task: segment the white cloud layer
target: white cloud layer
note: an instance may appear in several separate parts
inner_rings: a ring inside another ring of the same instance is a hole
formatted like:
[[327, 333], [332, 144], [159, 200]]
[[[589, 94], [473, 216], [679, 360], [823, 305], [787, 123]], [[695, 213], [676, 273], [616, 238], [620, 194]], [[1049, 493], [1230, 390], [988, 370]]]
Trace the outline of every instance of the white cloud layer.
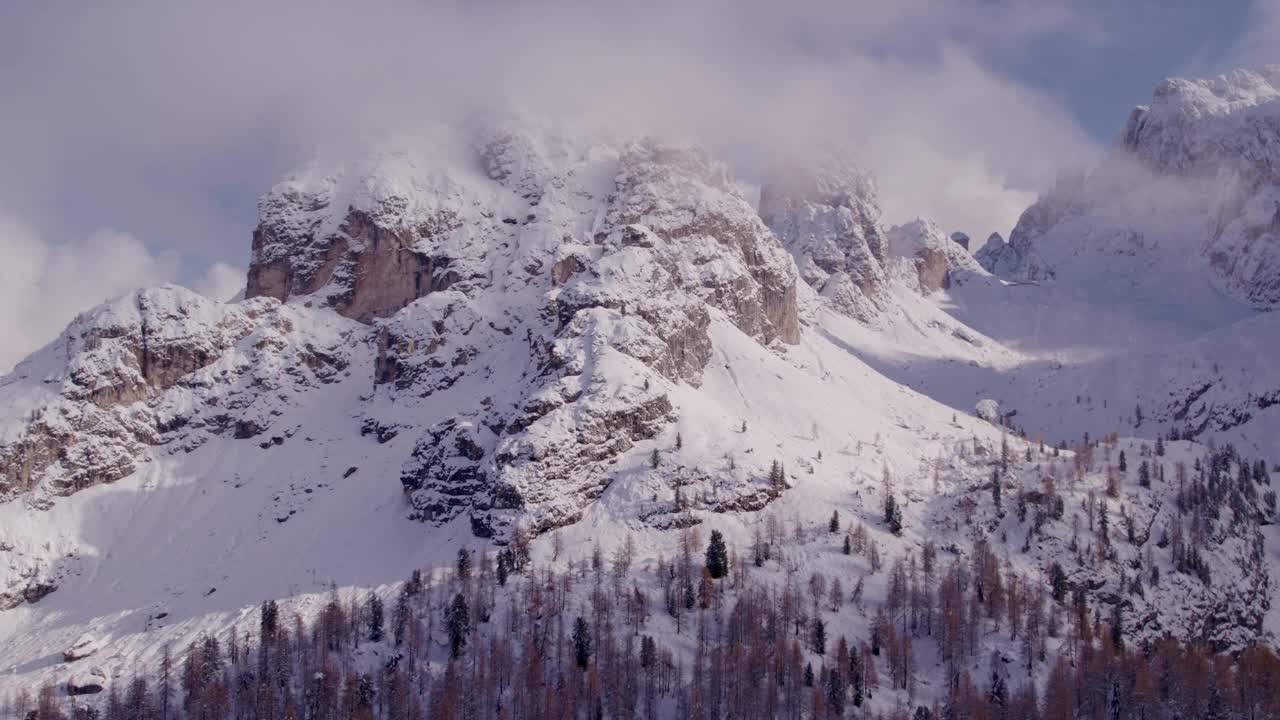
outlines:
[[[899, 222], [922, 215], [977, 237], [1011, 228], [1017, 216], [1064, 166], [1093, 162], [1101, 150], [1055, 99], [992, 71], [990, 59], [1033, 55], [1041, 39], [1069, 35], [1084, 49], [1119, 41], [1106, 4], [1088, 0], [878, 0], [781, 3], [771, 0], [656, 0], [652, 2], [391, 0], [176, 3], [160, 0], [123, 0], [119, 2], [9, 3], [0, 12], [0, 78], [5, 110], [0, 116], [0, 202], [39, 229], [22, 240], [46, 283], [34, 286], [11, 347], [49, 335], [25, 326], [43, 312], [45, 329], [91, 301], [87, 297], [47, 298], [59, 276], [57, 256], [93, 256], [97, 227], [123, 227], [158, 251], [131, 240], [137, 268], [119, 267], [118, 281], [95, 278], [91, 293], [173, 276], [217, 296], [242, 284], [230, 269], [247, 261], [253, 196], [317, 153], [351, 153], [367, 140], [463, 118], [478, 107], [512, 104], [626, 131], [675, 135], [705, 143], [735, 164], [748, 183], [759, 169], [812, 143], [838, 142], [852, 147], [878, 179], [888, 221]], [[40, 237], [91, 239], [47, 248]], [[15, 240], [4, 238], [0, 258], [9, 259]]]
[[[179, 256], [173, 251], [152, 252], [135, 236], [110, 229], [101, 229], [80, 240], [62, 244], [50, 244], [32, 227], [13, 216], [0, 212], [0, 317], [0, 372], [5, 372], [32, 351], [55, 338], [62, 328], [79, 313], [106, 300], [140, 287], [173, 281], [179, 276]], [[197, 290], [219, 300], [226, 300], [236, 293], [244, 273], [225, 264], [217, 264], [196, 285]]]
[[1232, 55], [1232, 64], [1241, 65], [1280, 64], [1280, 0], [1254, 0], [1249, 17], [1246, 31], [1237, 44]]

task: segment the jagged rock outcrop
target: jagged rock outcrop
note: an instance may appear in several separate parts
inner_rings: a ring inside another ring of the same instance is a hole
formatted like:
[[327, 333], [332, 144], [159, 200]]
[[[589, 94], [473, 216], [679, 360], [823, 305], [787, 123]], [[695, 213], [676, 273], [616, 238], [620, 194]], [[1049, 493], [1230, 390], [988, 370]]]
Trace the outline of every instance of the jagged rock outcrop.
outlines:
[[[146, 449], [182, 438], [185, 443], [201, 443], [199, 431], [255, 436], [271, 425], [266, 407], [345, 368], [340, 348], [320, 349], [316, 338], [299, 331], [301, 317], [267, 298], [230, 306], [214, 302], [179, 287], [167, 286], [134, 292], [80, 316], [60, 338], [24, 362], [0, 383], [0, 400], [23, 413], [23, 421], [9, 423], [0, 437], [0, 497], [37, 489], [39, 497], [65, 495], [93, 485], [112, 482], [135, 471]], [[302, 382], [272, 400], [267, 391], [293, 378]], [[286, 367], [287, 378], [271, 377], [273, 371]]]
[[[522, 198], [536, 199], [524, 224], [511, 228], [514, 263], [522, 272], [430, 306], [442, 315], [453, 303], [501, 306], [501, 322], [463, 313], [473, 336], [448, 364], [434, 361], [424, 376], [451, 383], [467, 360], [506, 345], [531, 360], [509, 389], [426, 430], [401, 475], [415, 515], [438, 522], [468, 511], [473, 530], [481, 535], [500, 533], [522, 514], [535, 530], [570, 522], [609, 484], [608, 463], [640, 442], [655, 437], [676, 415], [664, 388], [681, 381], [697, 386], [712, 350], [708, 330], [714, 311], [760, 343], [795, 343], [799, 337], [794, 268], [785, 252], [739, 193], [724, 167], [697, 149], [645, 141], [628, 144], [608, 160], [612, 183], [584, 186], [578, 177], [599, 177], [599, 170], [588, 166], [545, 176], [550, 161], [512, 157], [518, 150], [535, 151], [542, 143], [502, 136], [500, 150], [486, 149], [481, 157], [503, 157], [491, 179]], [[392, 357], [398, 378], [405, 378], [407, 348], [417, 348], [412, 372], [421, 372], [423, 357], [448, 350], [436, 339], [401, 342]], [[404, 323], [399, 315], [382, 325], [386, 337], [403, 338], [444, 321]], [[526, 308], [510, 301], [514, 288], [537, 300]]]
[[761, 188], [760, 215], [795, 259], [801, 277], [839, 312], [864, 320], [874, 317], [884, 303], [885, 264], [888, 243], [880, 222], [881, 213], [873, 180], [841, 153], [832, 153], [810, 165], [775, 169], [766, 178]]
[[1008, 248], [1007, 243], [1000, 233], [996, 232], [991, 234], [982, 246], [974, 253], [974, 257], [983, 268], [993, 274], [1006, 274], [996, 269], [1002, 267], [1010, 261], [1004, 259], [1004, 255]]
[[[711, 326], [726, 323], [763, 346], [796, 344], [800, 337], [794, 262], [740, 191], [725, 166], [697, 148], [648, 140], [602, 145], [536, 128], [494, 125], [465, 136], [449, 135], [468, 152], [440, 154], [436, 145], [376, 155], [369, 162], [330, 170], [310, 168], [281, 183], [262, 199], [245, 302], [223, 306], [173, 287], [138, 292], [85, 315], [56, 343], [4, 381], [27, 413], [0, 438], [0, 495], [30, 492], [46, 499], [128, 476], [156, 452], [192, 451], [217, 434], [269, 447], [286, 442], [298, 426], [279, 427], [292, 398], [361, 369], [374, 393], [350, 409], [357, 429], [374, 428], [381, 442], [406, 433], [417, 437], [401, 476], [413, 516], [440, 523], [467, 513], [477, 535], [501, 535], [517, 518], [536, 530], [570, 522], [611, 482], [610, 462], [669, 427], [679, 413], [668, 395], [678, 382], [697, 387], [712, 353]], [[429, 406], [418, 424], [390, 414], [398, 404]]]
[[952, 280], [967, 272], [981, 272], [979, 264], [965, 249], [946, 236], [937, 225], [928, 220], [918, 219], [912, 222], [890, 228], [887, 235], [891, 265], [896, 274], [902, 277], [908, 285], [924, 295], [951, 287]]

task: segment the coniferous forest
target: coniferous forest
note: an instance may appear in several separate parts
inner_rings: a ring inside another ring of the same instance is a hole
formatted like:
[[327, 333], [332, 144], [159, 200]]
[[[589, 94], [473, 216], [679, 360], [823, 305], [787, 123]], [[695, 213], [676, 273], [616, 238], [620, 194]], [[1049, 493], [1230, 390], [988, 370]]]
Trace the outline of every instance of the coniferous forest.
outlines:
[[[1280, 717], [1280, 659], [1262, 643], [1226, 649], [1192, 639], [1131, 633], [1130, 604], [1070, 577], [1058, 561], [1037, 576], [1021, 572], [998, 555], [1003, 544], [973, 520], [970, 547], [940, 547], [929, 539], [892, 557], [877, 538], [897, 536], [904, 520], [886, 471], [882, 519], [849, 522], [836, 510], [820, 522], [784, 521], [769, 515], [746, 545], [734, 548], [719, 530], [681, 529], [675, 552], [641, 560], [631, 535], [607, 550], [598, 544], [571, 558], [557, 535], [539, 562], [524, 531], [496, 551], [460, 549], [452, 567], [417, 573], [384, 592], [334, 588], [305, 608], [264, 601], [252, 622], [165, 651], [160, 663], [104, 688], [46, 686], [5, 698], [4, 711], [23, 720], [229, 720], [355, 720], [613, 718], [908, 718], [916, 720], [1215, 719]], [[1197, 557], [1235, 513], [1256, 523], [1270, 480], [1265, 466], [1245, 461], [1227, 447], [1198, 460], [1169, 492], [1196, 532], [1151, 540], [1187, 582], [1213, 583], [1212, 571]], [[1018, 517], [1035, 534], [1038, 526], [1065, 523], [1060, 495], [1004, 489], [1003, 475], [1022, 463], [1006, 444], [991, 463], [995, 482], [980, 495], [982, 511]], [[1116, 557], [1115, 545], [1138, 545], [1133, 521], [1109, 525], [1105, 500], [1090, 493], [1092, 539], [1071, 538], [1081, 568]], [[1164, 482], [1164, 443], [1146, 448], [1127, 480], [1107, 466], [1115, 494]], [[1121, 583], [1135, 596], [1161, 587], [1160, 564], [1151, 556]], [[862, 572], [803, 571], [798, 558], [818, 554]], [[1078, 449], [1078, 469], [1095, 451], [1128, 465], [1124, 451], [1115, 459], [1106, 440]]]

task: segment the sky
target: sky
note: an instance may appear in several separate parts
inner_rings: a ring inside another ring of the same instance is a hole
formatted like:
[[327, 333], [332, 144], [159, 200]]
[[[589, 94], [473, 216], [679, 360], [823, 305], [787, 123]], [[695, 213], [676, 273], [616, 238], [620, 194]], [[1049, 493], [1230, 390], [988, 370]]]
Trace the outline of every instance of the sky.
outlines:
[[1063, 169], [1090, 165], [1104, 153], [1130, 112], [1166, 75], [1210, 75], [1235, 66], [1275, 61], [1280, 29], [1280, 0], [860, 0], [653, 0], [647, 3], [487, 0], [468, 2], [293, 0], [59, 2], [2, 4], [0, 16], [0, 370], [51, 339], [77, 312], [135, 287], [173, 280], [221, 300], [242, 287], [258, 196], [284, 175], [319, 154], [353, 154], [377, 138], [431, 124], [457, 122], [478, 107], [512, 105], [631, 132], [667, 135], [707, 144], [749, 183], [758, 169], [816, 138], [846, 145], [877, 178], [887, 222], [923, 216], [980, 238], [995, 230], [1007, 234], [1019, 214]]

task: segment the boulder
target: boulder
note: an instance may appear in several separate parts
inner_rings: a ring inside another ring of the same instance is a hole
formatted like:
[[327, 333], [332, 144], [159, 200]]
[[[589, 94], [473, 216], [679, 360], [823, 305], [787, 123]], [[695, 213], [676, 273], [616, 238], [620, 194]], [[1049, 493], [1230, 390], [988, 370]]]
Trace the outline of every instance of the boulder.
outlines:
[[107, 687], [109, 682], [106, 671], [99, 667], [93, 667], [74, 673], [66, 682], [67, 695], [74, 696], [95, 694], [101, 692]]
[[78, 638], [73, 645], [64, 651], [63, 655], [65, 662], [73, 662], [90, 656], [97, 652], [101, 647], [100, 641], [90, 634], [86, 633]]

